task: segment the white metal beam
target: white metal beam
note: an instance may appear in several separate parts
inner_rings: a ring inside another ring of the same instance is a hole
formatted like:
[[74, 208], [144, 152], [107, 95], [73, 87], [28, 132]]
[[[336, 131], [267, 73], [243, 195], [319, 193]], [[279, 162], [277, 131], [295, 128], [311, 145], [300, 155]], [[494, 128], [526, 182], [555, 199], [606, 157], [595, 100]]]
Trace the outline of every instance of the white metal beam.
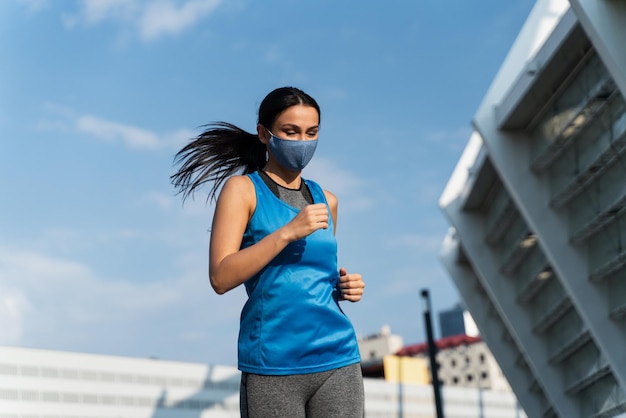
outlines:
[[[534, 326], [530, 314], [516, 301], [516, 290], [513, 282], [502, 275], [498, 269], [499, 258], [485, 243], [485, 217], [479, 214], [463, 212], [459, 201], [452, 199], [443, 209], [449, 220], [454, 226], [467, 255], [474, 267], [476, 275], [503, 322], [509, 330], [513, 339], [522, 352], [530, 368], [553, 407], [560, 417], [577, 417], [579, 408], [573, 399], [566, 395], [561, 373], [550, 361], [548, 354], [547, 342], [539, 335], [533, 331]], [[507, 354], [494, 351], [494, 355], [498, 356]]]
[[482, 286], [475, 273], [469, 265], [460, 265], [457, 261], [460, 248], [459, 242], [453, 237], [454, 231], [451, 231], [445, 238], [442, 251], [440, 257], [442, 262], [455, 283], [467, 307], [470, 311], [481, 332], [481, 338], [486, 342], [490, 349], [495, 355], [500, 367], [523, 407], [529, 417], [541, 416], [545, 408], [537, 394], [530, 391], [532, 382], [528, 377], [516, 364], [517, 358], [520, 354], [519, 350], [513, 351], [500, 337], [505, 333], [510, 335], [510, 331], [506, 327], [495, 311], [490, 312], [485, 306], [484, 297], [481, 293]]
[[[490, 158], [521, 214], [539, 239], [539, 243], [557, 274], [564, 288], [590, 331], [595, 342], [607, 359], [621, 387], [626, 387], [626, 334], [620, 325], [609, 319], [606, 288], [588, 281], [588, 265], [585, 251], [572, 245], [569, 238], [571, 234], [567, 222], [561, 215], [550, 208], [550, 191], [547, 182], [533, 173], [530, 167], [531, 158], [528, 138], [504, 132], [498, 130], [494, 109], [515, 78], [511, 72], [510, 63], [516, 61], [515, 56], [524, 57], [528, 49], [519, 49], [514, 46], [503, 66], [508, 71], [501, 71], [474, 118], [474, 125], [480, 133], [489, 152]], [[621, 71], [619, 85], [626, 90], [626, 49], [623, 44], [626, 34], [626, 1], [580, 0], [576, 2], [586, 26], [594, 27], [596, 32], [592, 37], [592, 41], [603, 59], [609, 55], [612, 76]], [[603, 23], [609, 27], [603, 30], [597, 27]], [[619, 49], [617, 33], [621, 34]], [[614, 17], [609, 17], [613, 6]], [[496, 85], [501, 91], [493, 89]]]
[[579, 21], [593, 44], [595, 48], [624, 97], [626, 97], [626, 49], [625, 45], [626, 35], [626, 1], [620, 0], [570, 0], [571, 7], [575, 12]]

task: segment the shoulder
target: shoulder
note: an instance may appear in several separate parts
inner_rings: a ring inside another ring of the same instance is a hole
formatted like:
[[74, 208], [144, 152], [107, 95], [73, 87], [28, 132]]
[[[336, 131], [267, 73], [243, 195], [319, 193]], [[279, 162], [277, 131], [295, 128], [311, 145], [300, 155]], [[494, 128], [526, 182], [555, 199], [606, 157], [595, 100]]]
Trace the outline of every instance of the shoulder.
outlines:
[[245, 188], [253, 188], [253, 183], [251, 179], [248, 175], [232, 175], [226, 179], [224, 186], [225, 188], [228, 184], [230, 187]]
[[255, 187], [251, 179], [246, 175], [236, 175], [228, 178], [225, 182], [219, 195], [218, 203], [221, 201], [229, 204], [239, 204], [243, 205], [249, 209], [256, 205]]
[[336, 196], [331, 192], [327, 190], [323, 190], [326, 199], [328, 204], [331, 209], [332, 210], [336, 209], [338, 205], [338, 200]]
[[236, 175], [228, 178], [225, 182], [221, 193], [227, 193], [231, 192], [244, 193], [254, 192], [254, 185], [251, 179], [246, 175]]

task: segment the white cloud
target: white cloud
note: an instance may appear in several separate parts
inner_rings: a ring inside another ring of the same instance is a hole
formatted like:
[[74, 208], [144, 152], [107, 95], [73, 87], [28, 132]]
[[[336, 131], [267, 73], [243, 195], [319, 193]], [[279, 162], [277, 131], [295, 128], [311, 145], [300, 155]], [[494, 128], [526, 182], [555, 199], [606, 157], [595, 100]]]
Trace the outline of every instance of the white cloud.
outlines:
[[13, 289], [5, 288], [0, 280], [0, 328], [2, 331], [0, 334], [0, 344], [16, 344], [21, 340], [23, 333], [23, 327], [24, 317], [30, 308], [30, 305], [23, 294]]
[[78, 12], [64, 16], [65, 25], [71, 28], [80, 24], [89, 25], [94, 25], [109, 21], [121, 23], [126, 26], [130, 26], [143, 40], [154, 40], [163, 36], [180, 33], [211, 14], [220, 4], [222, 0], [188, 0], [182, 1], [162, 0], [81, 0]]
[[109, 19], [121, 19], [123, 20], [132, 19], [133, 15], [138, 12], [138, 1], [129, 0], [85, 0], [81, 1], [83, 17], [89, 23], [97, 23]]
[[95, 325], [146, 315], [182, 303], [182, 292], [185, 287], [171, 281], [149, 282], [132, 282], [126, 280], [99, 278], [88, 266], [68, 259], [59, 258], [37, 252], [20, 250], [4, 247], [0, 254], [0, 324], [2, 324], [4, 343], [19, 340], [24, 332], [36, 333], [39, 327], [50, 326], [60, 331], [64, 328], [72, 329], [81, 324]]
[[49, 103], [44, 106], [44, 110], [54, 116], [39, 121], [36, 126], [40, 129], [60, 131], [65, 133], [73, 131], [84, 134], [103, 141], [121, 144], [130, 149], [153, 150], [165, 148], [179, 150], [188, 139], [198, 136], [196, 132], [186, 129], [181, 129], [171, 132], [159, 133], [143, 128], [110, 120], [92, 115], [81, 115], [71, 109], [58, 105]]
[[[144, 310], [157, 309], [174, 301], [177, 297], [176, 292], [171, 289], [163, 289], [162, 285], [153, 283], [133, 283], [121, 280], [110, 280], [98, 278], [88, 266], [68, 259], [58, 258], [41, 253], [29, 251], [11, 249], [4, 247], [0, 256], [0, 278], [3, 284], [15, 292], [39, 290], [32, 293], [50, 300], [47, 304], [57, 305], [61, 310], [80, 305], [92, 306], [87, 301], [103, 303], [110, 303], [123, 310]], [[134, 298], [139, 290], [146, 296], [139, 299]], [[81, 300], [74, 300], [72, 293], [81, 295]], [[33, 309], [38, 309], [40, 305], [32, 304]]]
[[142, 200], [150, 205], [154, 205], [160, 209], [166, 211], [170, 209], [174, 206], [175, 202], [174, 196], [160, 192], [148, 192], [143, 195]]
[[39, 12], [43, 10], [48, 7], [49, 3], [49, 0], [19, 0], [19, 2], [27, 7], [29, 11], [34, 12]]
[[[226, 296], [218, 296], [211, 291], [207, 277], [206, 248], [180, 253], [178, 262], [176, 254], [171, 260], [179, 266], [179, 273], [174, 277], [151, 281], [146, 278], [130, 277], [116, 278], [106, 277], [88, 265], [74, 261], [70, 257], [60, 258], [43, 251], [24, 250], [0, 244], [0, 345], [5, 344], [78, 351], [120, 353], [135, 355], [157, 355], [181, 360], [181, 346], [192, 341], [206, 348], [194, 351], [194, 362], [208, 355], [216, 357], [207, 360], [227, 364], [233, 363], [239, 312], [245, 300], [243, 289], [231, 292]], [[215, 336], [229, 348], [215, 352]]]
[[414, 252], [420, 252], [436, 253], [441, 246], [443, 241], [441, 234], [426, 236], [428, 235], [410, 234], [406, 234], [399, 236], [394, 236], [384, 244], [386, 248], [392, 248], [410, 249]]
[[184, 2], [182, 5], [177, 5], [171, 1], [159, 1], [148, 3], [143, 11], [139, 21], [139, 28], [142, 39], [151, 40], [166, 34], [176, 34], [191, 26], [204, 17], [208, 15], [220, 4], [221, 0], [192, 0]]
[[28, 242], [28, 248], [34, 251], [48, 252], [53, 250], [55, 254], [72, 254], [88, 252], [95, 249], [100, 245], [107, 245], [113, 242], [122, 243], [133, 240], [155, 240], [155, 232], [138, 229], [120, 227], [118, 228], [92, 229], [52, 228], [46, 228], [42, 230], [37, 238]]
[[129, 148], [142, 149], [155, 149], [161, 146], [158, 136], [152, 132], [132, 126], [109, 121], [93, 116], [88, 115], [80, 116], [76, 121], [76, 127], [79, 132], [86, 133], [103, 140], [113, 142], [120, 141]]
[[363, 180], [362, 180], [355, 174], [341, 167], [330, 159], [318, 157], [315, 157], [307, 167], [303, 173], [304, 178], [309, 178], [320, 184], [323, 188], [328, 190], [335, 194], [339, 199], [342, 212], [361, 211], [366, 210], [373, 206], [373, 202]]
[[160, 142], [165, 146], [169, 148], [178, 149], [182, 148], [183, 145], [192, 138], [196, 137], [199, 134], [195, 131], [187, 129], [179, 129], [179, 130], [161, 135]]
[[83, 230], [79, 230], [67, 228], [50, 227], [41, 231], [38, 238], [30, 243], [29, 245], [31, 249], [54, 249], [59, 253], [71, 253], [79, 249], [84, 250], [88, 250], [93, 247], [94, 243], [93, 237], [91, 234], [87, 235]]
[[183, 205], [182, 195], [170, 194], [154, 191], [150, 191], [143, 194], [140, 198], [141, 204], [156, 207], [163, 211], [168, 212], [176, 210], [181, 215], [191, 217], [200, 217], [209, 219], [214, 209], [215, 203], [213, 200], [206, 201], [206, 195], [199, 192], [196, 198], [188, 198]]

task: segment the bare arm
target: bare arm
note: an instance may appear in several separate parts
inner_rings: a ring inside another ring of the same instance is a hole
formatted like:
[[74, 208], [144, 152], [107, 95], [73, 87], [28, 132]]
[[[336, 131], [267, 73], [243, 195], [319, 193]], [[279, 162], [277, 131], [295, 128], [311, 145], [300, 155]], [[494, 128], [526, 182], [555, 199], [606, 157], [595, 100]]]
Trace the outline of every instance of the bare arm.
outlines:
[[209, 262], [209, 275], [212, 287], [218, 294], [222, 294], [238, 286], [256, 274], [274, 258], [291, 242], [303, 238], [318, 229], [328, 227], [328, 211], [323, 204], [310, 205], [301, 210], [295, 218], [287, 224], [268, 235], [255, 244], [242, 250], [240, 249], [244, 232], [256, 205], [256, 198], [253, 184], [247, 176], [233, 176], [226, 181], [218, 199], [213, 220], [210, 243]]
[[331, 212], [331, 214], [333, 222], [333, 233], [336, 233], [337, 223], [337, 218], [338, 200], [334, 194], [327, 190], [324, 190], [324, 194]]

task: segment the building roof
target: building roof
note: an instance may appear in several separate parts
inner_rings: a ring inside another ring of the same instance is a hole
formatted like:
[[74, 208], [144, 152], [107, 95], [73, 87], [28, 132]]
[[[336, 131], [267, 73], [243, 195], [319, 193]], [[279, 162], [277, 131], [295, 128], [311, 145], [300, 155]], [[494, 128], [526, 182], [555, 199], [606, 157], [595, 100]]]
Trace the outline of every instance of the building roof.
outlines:
[[[457, 346], [474, 344], [483, 340], [479, 337], [474, 337], [463, 334], [460, 334], [439, 339], [435, 343], [438, 350], [457, 347]], [[395, 355], [402, 356], [412, 356], [424, 353], [428, 351], [428, 343], [420, 343], [418, 344], [408, 345], [399, 350]]]

